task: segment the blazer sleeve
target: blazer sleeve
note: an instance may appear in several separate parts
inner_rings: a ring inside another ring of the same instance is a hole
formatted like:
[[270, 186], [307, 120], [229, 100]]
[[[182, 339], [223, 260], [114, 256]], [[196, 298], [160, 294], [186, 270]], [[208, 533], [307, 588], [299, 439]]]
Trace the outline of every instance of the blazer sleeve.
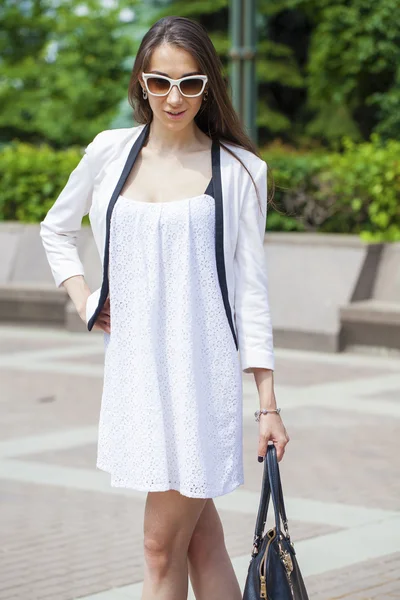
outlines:
[[268, 296], [268, 283], [265, 251], [263, 246], [266, 222], [267, 202], [267, 165], [263, 160], [254, 178], [255, 183], [259, 192], [260, 200], [259, 203], [253, 183], [249, 177], [250, 186], [245, 194], [240, 214], [237, 243], [234, 258], [235, 296], [235, 318], [238, 337], [238, 344], [242, 368], [243, 372], [253, 372], [253, 368], [265, 368], [274, 370], [273, 334]]
[[81, 225], [82, 219], [90, 210], [94, 179], [94, 149], [99, 133], [86, 148], [83, 156], [76, 168], [72, 171], [65, 186], [43, 220], [40, 224], [40, 234], [46, 254], [56, 285], [60, 287], [65, 280], [76, 275], [84, 275], [84, 269], [77, 250], [77, 238]]

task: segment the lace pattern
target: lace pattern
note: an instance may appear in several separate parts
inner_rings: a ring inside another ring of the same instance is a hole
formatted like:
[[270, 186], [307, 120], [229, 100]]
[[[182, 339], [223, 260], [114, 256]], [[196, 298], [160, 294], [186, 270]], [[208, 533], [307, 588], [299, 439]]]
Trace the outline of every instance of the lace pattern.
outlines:
[[111, 473], [111, 485], [145, 491], [160, 491], [175, 489], [190, 497], [213, 497], [228, 493], [243, 483], [242, 430], [242, 377], [239, 358], [224, 310], [215, 261], [215, 228], [214, 199], [208, 194], [170, 202], [151, 204], [119, 196], [111, 220], [109, 278], [110, 286], [111, 334], [105, 334], [105, 373], [99, 427], [97, 467]]

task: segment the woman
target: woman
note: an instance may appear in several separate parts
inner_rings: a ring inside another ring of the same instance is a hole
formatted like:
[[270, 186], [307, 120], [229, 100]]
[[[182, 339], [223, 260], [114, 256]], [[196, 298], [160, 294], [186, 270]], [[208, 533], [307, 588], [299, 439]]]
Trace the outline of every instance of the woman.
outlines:
[[[187, 597], [189, 572], [197, 599], [241, 598], [240, 588], [225, 547], [222, 526], [212, 498], [230, 492], [244, 483], [242, 451], [242, 371], [254, 373], [261, 408], [272, 412], [260, 415], [258, 455], [264, 457], [269, 439], [276, 445], [279, 461], [289, 440], [276, 406], [273, 385], [274, 362], [263, 245], [266, 207], [266, 164], [243, 131], [224, 86], [219, 59], [204, 28], [188, 18], [168, 17], [159, 20], [146, 34], [137, 53], [128, 92], [138, 127], [103, 131], [89, 145], [84, 156], [41, 225], [41, 235], [56, 284], [64, 286], [88, 329], [101, 329], [105, 335], [105, 372], [99, 431], [97, 467], [111, 473], [111, 485], [147, 491], [144, 527], [145, 574], [143, 600], [181, 600]], [[104, 269], [101, 288], [90, 294], [75, 243], [83, 215], [88, 214]]]

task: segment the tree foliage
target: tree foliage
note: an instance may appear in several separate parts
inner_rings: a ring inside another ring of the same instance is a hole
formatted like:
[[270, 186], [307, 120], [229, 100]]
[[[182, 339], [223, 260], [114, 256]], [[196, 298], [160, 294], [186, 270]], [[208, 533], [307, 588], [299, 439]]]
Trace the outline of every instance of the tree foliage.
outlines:
[[[133, 4], [127, 0], [3, 0], [0, 7], [0, 142], [18, 138], [28, 141], [46, 141], [56, 146], [87, 143], [100, 130], [110, 126], [125, 126], [133, 123], [126, 99], [126, 88], [135, 52], [145, 32], [160, 17], [173, 14], [190, 17], [201, 22], [210, 34], [228, 76], [229, 72], [229, 0], [138, 0]], [[340, 146], [343, 136], [358, 141], [368, 140], [372, 133], [378, 133], [384, 139], [400, 136], [400, 28], [397, 17], [400, 0], [257, 0], [257, 48], [256, 71], [258, 82], [257, 124], [261, 144], [279, 136], [283, 141], [310, 147], [322, 143]], [[133, 23], [122, 24], [120, 11], [133, 8], [136, 15]]]
[[[307, 81], [308, 105], [316, 113], [307, 126], [312, 135], [324, 136], [328, 126], [330, 139], [339, 138], [343, 133], [350, 134], [353, 139], [365, 139], [373, 132], [378, 132], [385, 137], [400, 137], [400, 114], [394, 107], [400, 103], [400, 28], [397, 16], [400, 6], [398, 0], [380, 0], [376, 2], [369, 0], [334, 1], [320, 0], [316, 11], [314, 2], [304, 0], [298, 3], [310, 16], [314, 26], [309, 51], [308, 76]], [[333, 122], [341, 122], [342, 126], [331, 127]]]
[[119, 101], [125, 96], [129, 74], [124, 62], [133, 52], [132, 41], [124, 34], [121, 13], [125, 6], [120, 0], [89, 0], [84, 3], [74, 0], [4, 0], [0, 7], [0, 139], [4, 141], [16, 138], [32, 141], [47, 141], [58, 147], [76, 143], [85, 144], [100, 130], [106, 128], [117, 109]]

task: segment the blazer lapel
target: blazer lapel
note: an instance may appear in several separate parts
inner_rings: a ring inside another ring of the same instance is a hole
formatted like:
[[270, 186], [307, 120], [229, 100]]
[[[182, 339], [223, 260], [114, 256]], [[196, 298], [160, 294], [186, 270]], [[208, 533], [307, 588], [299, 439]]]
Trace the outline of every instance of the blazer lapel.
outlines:
[[224, 235], [224, 208], [221, 173], [221, 150], [219, 142], [213, 139], [212, 148], [212, 169], [213, 185], [215, 204], [215, 245], [216, 261], [219, 283], [221, 290], [225, 311], [234, 340], [237, 350], [238, 348], [238, 343], [233, 322], [231, 309], [229, 300], [225, 264]]
[[104, 253], [103, 262], [103, 277], [98, 306], [92, 316], [89, 320], [87, 326], [90, 332], [107, 298], [109, 291], [108, 269], [109, 265], [109, 245], [111, 218], [113, 209], [123, 187], [131, 171], [137, 157], [148, 136], [150, 127], [150, 122], [143, 127], [139, 135], [136, 139], [130, 151], [120, 176], [113, 192], [107, 208], [105, 228], [106, 228], [105, 235]]

